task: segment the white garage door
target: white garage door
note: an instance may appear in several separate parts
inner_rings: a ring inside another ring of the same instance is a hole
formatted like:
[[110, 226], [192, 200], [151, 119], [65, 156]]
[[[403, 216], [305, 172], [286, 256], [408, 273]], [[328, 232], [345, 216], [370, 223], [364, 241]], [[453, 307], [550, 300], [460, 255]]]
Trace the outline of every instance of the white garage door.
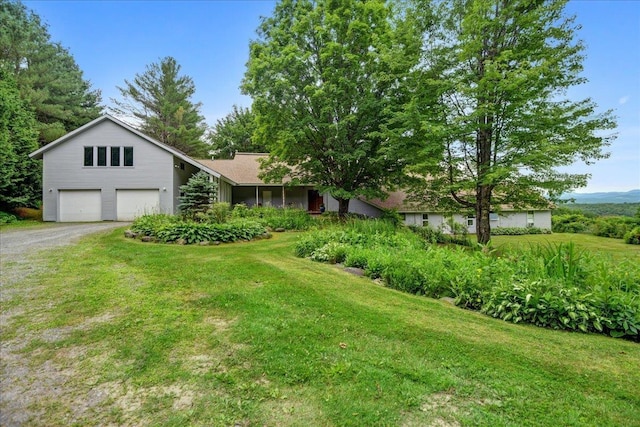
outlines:
[[159, 212], [159, 190], [116, 190], [117, 221], [130, 221], [141, 215]]
[[98, 221], [102, 221], [102, 203], [100, 190], [60, 190], [59, 195], [59, 222], [75, 222]]

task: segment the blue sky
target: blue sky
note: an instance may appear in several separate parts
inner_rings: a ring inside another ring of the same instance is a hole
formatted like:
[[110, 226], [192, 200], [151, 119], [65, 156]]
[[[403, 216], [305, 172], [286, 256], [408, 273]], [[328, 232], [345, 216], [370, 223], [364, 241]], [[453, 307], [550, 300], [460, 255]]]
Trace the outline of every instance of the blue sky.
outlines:
[[[145, 70], [145, 66], [166, 56], [174, 56], [182, 67], [182, 72], [192, 77], [196, 86], [195, 100], [203, 103], [202, 112], [210, 126], [230, 112], [233, 104], [249, 107], [251, 99], [241, 94], [239, 89], [248, 56], [248, 43], [253, 38], [261, 16], [269, 16], [276, 2], [267, 0], [189, 1], [75, 1], [37, 0], [23, 2], [48, 24], [52, 40], [60, 43], [69, 50], [94, 88], [102, 90], [104, 104], [119, 95], [116, 88]], [[578, 192], [623, 191], [640, 188], [640, 1], [608, 0], [570, 0], [566, 12], [575, 15], [583, 28], [578, 35], [587, 46], [583, 75], [590, 81], [581, 87], [571, 89], [567, 95], [576, 100], [591, 97], [598, 105], [601, 112], [612, 108], [618, 118], [618, 138], [609, 149], [611, 157], [590, 166], [578, 164], [564, 170], [568, 172], [593, 174], [588, 186]]]

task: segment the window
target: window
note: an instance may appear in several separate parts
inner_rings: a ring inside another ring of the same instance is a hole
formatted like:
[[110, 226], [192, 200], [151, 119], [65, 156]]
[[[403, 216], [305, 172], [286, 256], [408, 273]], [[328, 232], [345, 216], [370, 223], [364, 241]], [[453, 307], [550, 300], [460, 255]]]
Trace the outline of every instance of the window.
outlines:
[[429, 224], [429, 215], [425, 213], [423, 213], [422, 216], [422, 226], [428, 226]]
[[97, 147], [97, 155], [98, 153], [97, 160], [97, 166], [107, 166], [107, 147]]
[[110, 166], [120, 166], [120, 147], [111, 147], [110, 149], [111, 159]]
[[133, 147], [124, 147], [124, 166], [133, 166]]
[[84, 147], [84, 166], [93, 166], [94, 164], [94, 147]]
[[528, 211], [527, 214], [527, 227], [533, 227], [534, 225], [534, 211]]
[[180, 162], [180, 170], [185, 170], [185, 164], [182, 162]]
[[489, 217], [490, 221], [498, 221], [498, 214], [493, 212], [490, 212], [490, 213]]
[[475, 217], [473, 215], [469, 215], [468, 217], [467, 215], [467, 226], [472, 226], [474, 225]]

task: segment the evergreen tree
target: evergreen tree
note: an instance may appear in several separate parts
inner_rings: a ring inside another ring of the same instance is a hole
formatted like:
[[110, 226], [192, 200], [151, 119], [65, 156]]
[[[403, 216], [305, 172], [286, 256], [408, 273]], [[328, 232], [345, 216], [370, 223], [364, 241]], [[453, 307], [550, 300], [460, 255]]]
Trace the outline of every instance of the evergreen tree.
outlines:
[[206, 128], [203, 117], [200, 113], [201, 103], [192, 103], [191, 98], [195, 92], [195, 86], [191, 77], [179, 74], [181, 67], [173, 57], [165, 57], [158, 62], [147, 66], [144, 74], [137, 74], [132, 81], [125, 80], [125, 87], [117, 87], [122, 96], [121, 100], [111, 99], [118, 106], [112, 110], [118, 115], [128, 117], [132, 116], [140, 122], [139, 128], [144, 133], [191, 156], [206, 157], [210, 148], [204, 139]]
[[234, 104], [233, 111], [224, 118], [217, 121], [210, 135], [211, 146], [211, 150], [216, 158], [229, 159], [233, 158], [237, 152], [243, 152], [264, 153], [268, 151], [264, 145], [254, 142], [253, 135], [256, 129], [256, 125], [255, 116], [251, 109], [239, 107]]
[[29, 158], [28, 154], [38, 148], [37, 128], [34, 116], [26, 104], [21, 98], [16, 84], [11, 74], [0, 68], [0, 172], [0, 210], [5, 211], [18, 207], [37, 207], [41, 199], [41, 164], [36, 160]]
[[35, 112], [40, 145], [44, 145], [72, 130], [77, 128], [99, 116], [102, 109], [100, 92], [91, 90], [90, 83], [83, 79], [82, 72], [69, 52], [58, 43], [52, 42], [46, 26], [36, 14], [28, 10], [20, 1], [8, 0], [0, 0], [0, 66], [14, 75], [21, 96]]
[[181, 195], [179, 198], [179, 208], [182, 214], [188, 217], [194, 217], [197, 212], [206, 212], [211, 206], [217, 195], [217, 184], [211, 180], [209, 175], [202, 171], [200, 171], [191, 177], [185, 185], [180, 186]]
[[[505, 204], [517, 207], [549, 207], [543, 193], [556, 196], [570, 189], [586, 185], [587, 176], [558, 173], [556, 167], [569, 165], [578, 160], [589, 162], [607, 157], [602, 150], [614, 137], [599, 132], [616, 126], [610, 112], [596, 114], [596, 106], [589, 98], [577, 102], [565, 99], [566, 89], [584, 82], [581, 73], [584, 47], [575, 37], [577, 29], [573, 18], [564, 16], [565, 0], [447, 0], [438, 3], [436, 25], [425, 33], [424, 54], [416, 76], [415, 99], [405, 107], [405, 136], [420, 137], [421, 149], [407, 154], [416, 161], [412, 176], [426, 176], [416, 188], [416, 193], [436, 207], [476, 212], [478, 242], [485, 244], [490, 240], [490, 212]], [[419, 10], [425, 10], [420, 0], [416, 0]]]

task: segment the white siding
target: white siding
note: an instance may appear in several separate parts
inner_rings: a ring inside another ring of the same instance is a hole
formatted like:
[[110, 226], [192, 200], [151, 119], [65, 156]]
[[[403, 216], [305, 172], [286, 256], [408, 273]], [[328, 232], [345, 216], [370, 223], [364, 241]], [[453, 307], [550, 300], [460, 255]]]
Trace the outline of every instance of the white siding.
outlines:
[[[161, 212], [173, 213], [174, 188], [173, 183], [173, 155], [109, 120], [101, 122], [57, 146], [43, 153], [44, 164], [43, 175], [43, 220], [48, 221], [60, 221], [58, 203], [60, 191], [96, 189], [101, 189], [101, 220], [116, 220], [116, 189], [155, 189], [159, 191]], [[130, 167], [119, 166], [115, 167], [83, 167], [84, 146], [120, 146], [133, 146], [134, 166]]]

